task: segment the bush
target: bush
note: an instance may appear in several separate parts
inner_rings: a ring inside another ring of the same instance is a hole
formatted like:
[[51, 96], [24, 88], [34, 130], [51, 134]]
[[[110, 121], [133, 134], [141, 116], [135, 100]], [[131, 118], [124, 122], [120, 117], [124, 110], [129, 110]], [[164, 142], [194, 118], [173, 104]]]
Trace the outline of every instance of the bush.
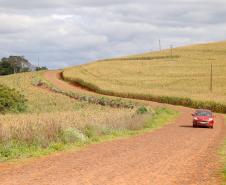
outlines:
[[84, 142], [88, 139], [87, 138], [82, 132], [75, 128], [68, 128], [64, 130], [63, 131], [60, 136], [61, 140], [65, 143], [83, 142]]
[[144, 114], [148, 112], [148, 109], [144, 106], [142, 106], [138, 108], [136, 112], [138, 114]]
[[27, 101], [24, 96], [19, 93], [19, 92], [14, 89], [12, 89], [0, 84], [0, 113], [13, 112], [21, 112], [25, 110], [26, 108], [26, 101]]

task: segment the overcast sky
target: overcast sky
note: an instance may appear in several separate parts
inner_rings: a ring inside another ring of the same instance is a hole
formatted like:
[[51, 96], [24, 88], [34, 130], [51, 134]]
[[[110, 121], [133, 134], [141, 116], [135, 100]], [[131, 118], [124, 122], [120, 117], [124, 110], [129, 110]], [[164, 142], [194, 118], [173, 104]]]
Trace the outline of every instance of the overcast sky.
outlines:
[[158, 41], [160, 38], [163, 48], [167, 48], [172, 44], [176, 46], [211, 41], [226, 40], [226, 0], [119, 0], [41, 0], [37, 1], [29, 0], [0, 0], [0, 57], [12, 55], [23, 55], [30, 60], [33, 64], [38, 64], [38, 57], [41, 65], [45, 65], [52, 69], [65, 67], [84, 63], [99, 59], [138, 53], [156, 50], [159, 48]]

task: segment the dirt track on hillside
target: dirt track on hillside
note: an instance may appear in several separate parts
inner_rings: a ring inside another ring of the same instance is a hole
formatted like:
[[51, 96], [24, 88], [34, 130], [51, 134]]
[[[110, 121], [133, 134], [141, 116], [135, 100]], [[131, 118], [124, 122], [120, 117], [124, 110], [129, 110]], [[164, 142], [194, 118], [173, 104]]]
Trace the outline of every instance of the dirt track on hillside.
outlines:
[[[99, 144], [91, 145], [81, 151], [63, 152], [31, 161], [24, 164], [0, 165], [0, 184], [5, 185], [86, 185], [179, 185], [215, 185], [219, 184], [219, 179], [217, 176], [217, 171], [219, 167], [217, 154], [217, 150], [224, 137], [226, 130], [224, 124], [224, 120], [222, 115], [217, 115], [215, 128], [213, 129], [191, 127], [191, 115], [192, 109], [181, 107], [174, 107], [181, 112], [181, 116], [177, 120], [161, 129], [132, 138], [116, 140]], [[48, 72], [43, 76], [59, 87], [70, 90], [77, 91], [78, 87], [71, 85], [56, 78], [56, 72]], [[85, 89], [78, 89], [82, 91]]]

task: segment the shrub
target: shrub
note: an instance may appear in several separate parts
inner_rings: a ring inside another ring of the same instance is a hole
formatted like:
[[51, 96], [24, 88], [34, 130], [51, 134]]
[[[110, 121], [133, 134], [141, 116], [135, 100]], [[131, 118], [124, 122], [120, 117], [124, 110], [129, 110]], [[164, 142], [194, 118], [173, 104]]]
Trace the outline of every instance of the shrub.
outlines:
[[24, 96], [19, 93], [19, 92], [14, 89], [9, 88], [6, 86], [0, 84], [0, 113], [13, 112], [21, 112], [25, 110], [26, 108], [26, 101], [27, 101]]
[[61, 134], [60, 135], [61, 140], [65, 143], [83, 142], [84, 142], [88, 139], [87, 138], [82, 132], [75, 128], [68, 128], [64, 130], [63, 130]]
[[144, 106], [142, 106], [138, 108], [136, 112], [138, 114], [143, 114], [148, 112], [148, 109]]

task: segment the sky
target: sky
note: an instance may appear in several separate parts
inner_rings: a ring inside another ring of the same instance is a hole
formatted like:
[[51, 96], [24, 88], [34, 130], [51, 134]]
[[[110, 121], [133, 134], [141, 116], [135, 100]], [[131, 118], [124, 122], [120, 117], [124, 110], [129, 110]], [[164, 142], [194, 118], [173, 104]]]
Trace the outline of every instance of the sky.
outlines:
[[175, 47], [184, 45], [214, 41], [226, 40], [226, 0], [123, 0], [41, 0], [37, 1], [33, 0], [0, 0], [0, 58], [12, 55], [22, 55], [35, 65], [46, 66], [51, 69], [55, 69], [78, 65], [99, 59], [115, 57], [158, 50], [160, 39], [162, 48], [169, 48], [171, 44]]

